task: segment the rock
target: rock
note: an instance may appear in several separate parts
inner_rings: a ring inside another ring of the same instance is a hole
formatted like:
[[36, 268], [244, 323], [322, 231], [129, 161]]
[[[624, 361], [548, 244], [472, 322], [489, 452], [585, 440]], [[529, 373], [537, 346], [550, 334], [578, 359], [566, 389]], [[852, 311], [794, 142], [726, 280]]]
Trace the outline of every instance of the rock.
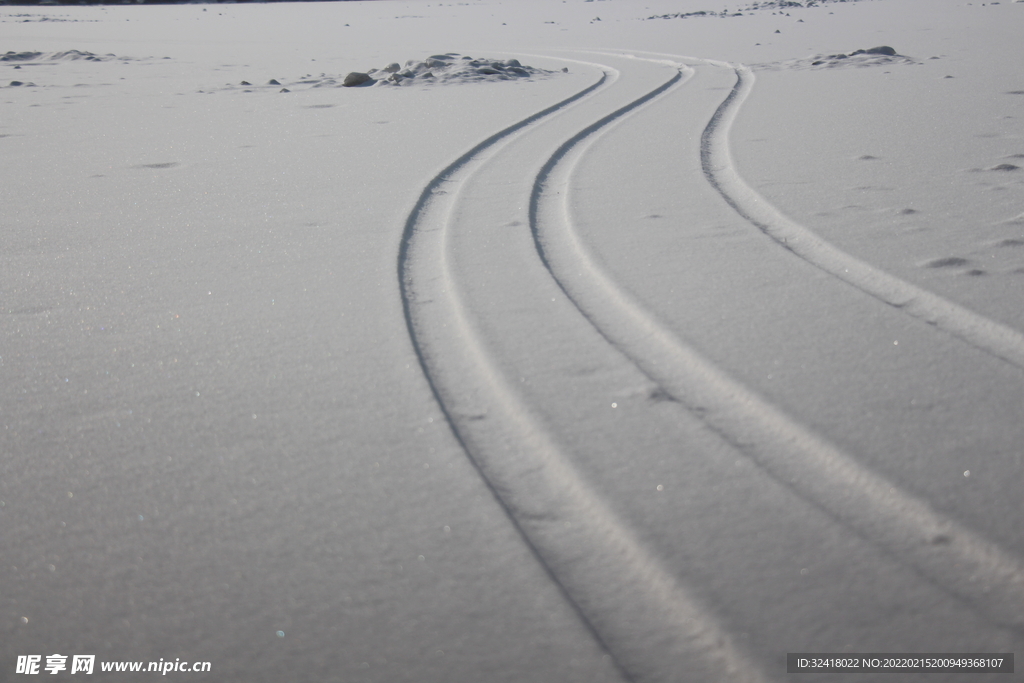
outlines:
[[522, 67], [521, 63], [515, 59], [509, 59], [504, 62], [505, 66], [512, 67]]
[[240, 84], [242, 86], [251, 86], [251, 83], [248, 82], [243, 80]]
[[361, 72], [350, 72], [344, 79], [343, 86], [348, 87], [352, 87], [362, 85], [373, 80], [368, 74]]
[[879, 46], [864, 50], [857, 50], [851, 54], [856, 55], [863, 54], [874, 55], [880, 55], [893, 56], [897, 55], [896, 51], [892, 47], [886, 46]]
[[24, 83], [20, 81], [15, 80], [10, 82], [10, 87], [15, 87], [24, 85]]
[[401, 70], [402, 66], [397, 63], [391, 63], [382, 69], [383, 71], [391, 73], [395, 73]]
[[268, 85], [281, 85], [281, 83], [275, 79], [271, 79], [268, 81]]

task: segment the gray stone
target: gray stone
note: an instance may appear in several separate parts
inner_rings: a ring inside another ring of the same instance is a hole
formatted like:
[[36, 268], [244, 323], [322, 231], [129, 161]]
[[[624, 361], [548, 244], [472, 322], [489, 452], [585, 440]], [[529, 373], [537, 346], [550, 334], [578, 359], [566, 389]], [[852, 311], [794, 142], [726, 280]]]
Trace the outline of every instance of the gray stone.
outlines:
[[350, 87], [362, 85], [373, 80], [368, 74], [361, 72], [350, 72], [345, 78], [343, 82], [343, 86]]
[[851, 54], [854, 55], [858, 55], [862, 54], [894, 56], [897, 54], [893, 47], [885, 46], [879, 46], [864, 50], [857, 50]]

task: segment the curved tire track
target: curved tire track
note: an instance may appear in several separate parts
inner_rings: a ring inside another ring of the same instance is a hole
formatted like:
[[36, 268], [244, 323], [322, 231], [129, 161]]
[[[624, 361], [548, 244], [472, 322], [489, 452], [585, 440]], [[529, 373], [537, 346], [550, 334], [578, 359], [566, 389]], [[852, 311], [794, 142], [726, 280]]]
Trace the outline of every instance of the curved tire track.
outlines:
[[725, 631], [639, 543], [631, 532], [580, 477], [503, 374], [474, 325], [473, 318], [459, 294], [459, 279], [448, 258], [448, 232], [465, 181], [537, 124], [552, 125], [556, 113], [558, 130], [578, 131], [573, 140], [642, 105], [684, 81], [680, 73], [653, 90], [616, 108], [596, 124], [586, 125], [589, 109], [569, 118], [569, 105], [593, 101], [611, 89], [603, 83], [613, 80], [607, 72], [598, 82], [569, 98], [491, 136], [454, 161], [427, 184], [406, 221], [398, 259], [398, 272], [405, 315], [411, 338], [426, 377], [458, 440], [545, 567], [630, 681], [645, 682], [700, 680], [762, 681], [762, 674], [734, 647]]
[[[538, 254], [562, 289], [595, 328], [669, 395], [699, 415], [724, 438], [753, 459], [775, 477], [941, 587], [961, 597], [997, 624], [1018, 628], [1024, 625], [1024, 569], [1019, 560], [983, 537], [933, 510], [926, 502], [902, 490], [800, 424], [726, 374], [675, 335], [605, 273], [574, 231], [569, 205], [570, 178], [577, 163], [617, 116], [609, 116], [567, 141], [552, 155], [538, 176], [531, 199], [531, 225]], [[737, 100], [735, 87], [714, 117], [702, 140], [702, 165], [721, 152], [722, 117]], [[726, 186], [740, 181], [730, 167]], [[963, 313], [954, 312], [951, 319], [963, 323]], [[992, 326], [966, 326], [975, 329], [993, 330]], [[715, 188], [729, 199], [719, 183]]]
[[844, 252], [820, 238], [807, 228], [786, 217], [743, 180], [735, 170], [729, 150], [728, 133], [740, 108], [752, 89], [755, 78], [751, 70], [743, 65], [734, 67], [737, 78], [735, 85], [704, 130], [702, 137], [701, 162], [708, 181], [734, 210], [786, 249], [813, 265], [882, 301], [953, 335], [968, 343], [1024, 370], [1024, 334], [878, 269]]
[[[745, 182], [735, 169], [729, 149], [728, 134], [741, 106], [752, 90], [755, 77], [748, 67], [716, 60], [637, 50], [637, 53], [666, 58], [688, 60], [734, 70], [737, 79], [731, 92], [721, 104], [703, 131], [701, 141], [701, 164], [708, 182], [738, 214], [786, 249], [811, 264], [881, 301], [952, 335], [1024, 370], [1024, 333], [981, 315], [870, 265], [826, 242], [807, 228], [788, 218]], [[627, 55], [631, 58], [657, 62], [663, 60]], [[590, 54], [614, 54], [595, 49]]]

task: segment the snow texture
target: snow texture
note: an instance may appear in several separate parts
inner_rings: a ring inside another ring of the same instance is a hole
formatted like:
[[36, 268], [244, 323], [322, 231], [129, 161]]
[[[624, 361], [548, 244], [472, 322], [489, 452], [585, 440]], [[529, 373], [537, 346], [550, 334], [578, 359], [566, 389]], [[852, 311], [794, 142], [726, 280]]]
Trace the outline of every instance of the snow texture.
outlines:
[[[718, 2], [699, 0], [435, 3], [433, 1], [0, 8], [0, 207], [0, 664], [13, 673], [20, 655], [93, 654], [101, 661], [210, 661], [206, 681], [369, 681], [377, 683], [783, 681], [782, 652], [1006, 653], [1024, 650], [1024, 420], [1024, 142], [1018, 33], [1024, 4], [925, 0]], [[936, 683], [963, 680], [960, 672], [927, 674]], [[891, 674], [857, 674], [856, 681], [892, 681]]]

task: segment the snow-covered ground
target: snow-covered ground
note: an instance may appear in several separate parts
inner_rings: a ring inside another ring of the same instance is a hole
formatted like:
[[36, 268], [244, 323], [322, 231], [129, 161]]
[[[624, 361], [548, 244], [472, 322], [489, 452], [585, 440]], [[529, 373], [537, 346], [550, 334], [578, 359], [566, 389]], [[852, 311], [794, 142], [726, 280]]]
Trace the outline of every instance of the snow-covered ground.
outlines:
[[[488, 0], [447, 3], [381, 0], [319, 3], [0, 8], [0, 667], [13, 680], [19, 655], [95, 655], [100, 680], [155, 677], [99, 671], [101, 661], [210, 661], [211, 672], [168, 676], [223, 681], [523, 682], [784, 681], [787, 652], [1024, 652], [1024, 52], [1024, 3], [908, 0], [803, 3], [706, 0]], [[801, 675], [801, 680], [894, 681], [893, 674]], [[964, 674], [899, 674], [899, 680], [960, 681]], [[373, 79], [344, 87], [352, 71]]]

